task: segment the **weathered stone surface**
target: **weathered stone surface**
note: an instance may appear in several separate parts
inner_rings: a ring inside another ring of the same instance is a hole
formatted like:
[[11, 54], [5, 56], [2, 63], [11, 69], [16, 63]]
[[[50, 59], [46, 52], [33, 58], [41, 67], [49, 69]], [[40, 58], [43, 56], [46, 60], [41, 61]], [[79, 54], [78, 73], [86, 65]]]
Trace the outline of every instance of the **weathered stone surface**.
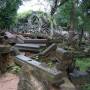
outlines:
[[20, 44], [21, 43], [22, 43], [35, 44], [41, 46], [46, 46], [47, 42], [47, 39], [32, 39], [28, 37], [29, 38], [24, 37], [21, 35], [17, 35], [16, 40], [16, 42]]
[[8, 43], [13, 43], [11, 42], [15, 43], [16, 41], [16, 35], [9, 32], [5, 32], [4, 39], [5, 37], [5, 42], [8, 41]]
[[26, 39], [25, 38], [24, 43], [28, 43], [41, 44], [46, 44], [47, 43], [47, 39]]
[[40, 48], [40, 46], [39, 45], [31, 44], [17, 44], [14, 46], [18, 47], [22, 47], [31, 48]]
[[71, 82], [68, 78], [63, 78], [65, 82], [65, 83], [60, 86], [61, 90], [76, 90], [76, 88]]
[[9, 64], [11, 60], [10, 57], [11, 59], [10, 54], [10, 50], [11, 46], [9, 44], [8, 46], [8, 41], [6, 37], [4, 37], [5, 33], [3, 32], [1, 32], [0, 35], [0, 71], [1, 73], [5, 73], [7, 70]]
[[8, 45], [0, 45], [0, 53], [9, 53], [10, 51], [10, 46]]
[[0, 45], [0, 71], [1, 73], [5, 73], [6, 72], [10, 59], [9, 61], [10, 53], [9, 55], [10, 51], [10, 46], [6, 45]]
[[[54, 83], [58, 82], [58, 79], [60, 82], [60, 78], [62, 80], [61, 78], [63, 77], [62, 72], [57, 70], [54, 68], [49, 68], [44, 66], [43, 67], [41, 63], [34, 60], [30, 58], [26, 57], [22, 55], [18, 55], [17, 57], [16, 55], [16, 62], [22, 65], [25, 65], [25, 67], [29, 66], [29, 69], [32, 70], [33, 70], [33, 74], [37, 76], [38, 77], [39, 76], [40, 77], [41, 75], [41, 79], [42, 78], [49, 81], [50, 83]], [[26, 62], [26, 66], [25, 64]]]
[[52, 44], [46, 49], [42, 52], [39, 54], [42, 56], [46, 56], [51, 55], [49, 54], [56, 50], [57, 46], [54, 42], [53, 44]]
[[22, 40], [26, 40], [24, 39], [26, 38], [21, 35], [17, 35], [17, 38], [20, 38]]
[[89, 77], [90, 78], [88, 73], [87, 72], [83, 72], [76, 70], [74, 70], [71, 74], [70, 72], [70, 77], [72, 82], [76, 85], [82, 85], [88, 82]]
[[[60, 66], [60, 67], [62, 70], [66, 70], [66, 69], [70, 68], [70, 65], [72, 68], [72, 63], [74, 63], [73, 60], [72, 54], [71, 53], [67, 51], [62, 48], [57, 48], [56, 51], [56, 57], [58, 58]], [[58, 67], [59, 65], [58, 66], [57, 64], [57, 68], [60, 68]]]
[[67, 61], [71, 60], [72, 62], [72, 54], [71, 53], [67, 51], [62, 48], [57, 48], [56, 51], [56, 56], [61, 60], [65, 60], [63, 61], [67, 60]]
[[39, 78], [39, 81], [35, 76], [31, 75], [33, 74], [29, 72], [31, 71], [25, 70], [22, 69], [22, 71], [20, 75], [20, 80], [18, 86], [18, 90], [49, 90], [46, 88], [48, 88], [46, 84], [47, 83], [43, 83], [42, 80], [41, 82]]
[[7, 36], [10, 40], [10, 38], [14, 38], [17, 37], [13, 34], [9, 32], [5, 32], [5, 36]]
[[20, 53], [17, 47], [13, 46], [10, 48], [10, 55], [13, 56], [19, 55]]
[[20, 50], [25, 51], [30, 51], [39, 52], [40, 46], [39, 45], [31, 44], [18, 44], [14, 45]]
[[26, 33], [22, 34], [24, 36], [33, 38], [32, 37], [34, 38], [37, 37], [46, 38], [50, 38], [48, 35], [40, 33], [37, 34], [33, 33]]
[[16, 42], [19, 43], [24, 43], [25, 38], [21, 35], [17, 35], [16, 38]]

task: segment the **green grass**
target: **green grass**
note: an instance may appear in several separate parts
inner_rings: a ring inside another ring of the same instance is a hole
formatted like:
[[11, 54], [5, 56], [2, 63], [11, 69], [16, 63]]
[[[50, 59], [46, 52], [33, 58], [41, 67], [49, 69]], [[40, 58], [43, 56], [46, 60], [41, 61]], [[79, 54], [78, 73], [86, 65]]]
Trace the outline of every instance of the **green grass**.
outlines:
[[81, 90], [90, 90], [90, 84], [85, 84], [87, 85], [81, 86]]
[[[76, 58], [76, 65], [79, 66], [81, 71], [86, 71], [89, 66], [90, 68], [90, 58]], [[81, 85], [81, 90], [90, 90], [90, 81], [89, 83], [82, 86]]]
[[87, 70], [88, 67], [90, 67], [90, 58], [77, 58], [76, 61], [76, 65], [79, 66], [81, 71], [83, 71]]

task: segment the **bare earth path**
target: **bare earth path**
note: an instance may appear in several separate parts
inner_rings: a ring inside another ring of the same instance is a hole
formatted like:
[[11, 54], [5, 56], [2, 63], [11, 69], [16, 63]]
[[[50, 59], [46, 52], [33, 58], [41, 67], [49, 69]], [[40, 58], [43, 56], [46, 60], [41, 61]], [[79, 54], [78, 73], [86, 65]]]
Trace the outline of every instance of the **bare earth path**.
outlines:
[[0, 90], [17, 90], [17, 86], [19, 81], [19, 77], [14, 74], [8, 73], [5, 74], [1, 76], [0, 77]]
[[[17, 90], [18, 83], [19, 81], [19, 77], [14, 74], [8, 73], [5, 74], [1, 76], [0, 77], [0, 90]], [[61, 85], [61, 89], [52, 88], [52, 86], [50, 90], [76, 90], [74, 86], [72, 85], [70, 81], [67, 80], [69, 79], [65, 79], [66, 83], [65, 83]], [[35, 82], [34, 81], [34, 83], [35, 83]], [[40, 90], [41, 90], [41, 89], [40, 88]]]

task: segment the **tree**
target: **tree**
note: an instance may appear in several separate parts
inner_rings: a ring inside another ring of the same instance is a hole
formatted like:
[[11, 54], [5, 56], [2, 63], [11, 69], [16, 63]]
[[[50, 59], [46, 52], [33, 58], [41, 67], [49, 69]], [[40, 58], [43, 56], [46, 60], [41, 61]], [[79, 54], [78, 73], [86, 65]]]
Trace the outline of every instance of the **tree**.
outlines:
[[4, 1], [5, 5], [3, 3], [4, 7], [1, 7], [0, 10], [0, 28], [4, 29], [5, 28], [10, 28], [11, 25], [14, 25], [16, 19], [17, 9], [18, 9], [20, 4], [21, 4], [21, 0], [12, 0], [14, 1], [10, 0], [4, 0], [5, 2]]
[[90, 31], [90, 0], [82, 0], [82, 2], [80, 6], [81, 6], [82, 12], [83, 25], [82, 25], [84, 29], [84, 30], [89, 31]]
[[70, 23], [70, 15], [72, 8], [72, 0], [68, 0], [65, 4], [58, 8], [56, 13], [54, 17], [56, 20], [57, 24], [63, 26], [67, 26], [68, 23]]
[[54, 0], [53, 3], [52, 7], [51, 8], [51, 15], [52, 17], [55, 13], [58, 7], [62, 6], [66, 1], [69, 1], [67, 0]]

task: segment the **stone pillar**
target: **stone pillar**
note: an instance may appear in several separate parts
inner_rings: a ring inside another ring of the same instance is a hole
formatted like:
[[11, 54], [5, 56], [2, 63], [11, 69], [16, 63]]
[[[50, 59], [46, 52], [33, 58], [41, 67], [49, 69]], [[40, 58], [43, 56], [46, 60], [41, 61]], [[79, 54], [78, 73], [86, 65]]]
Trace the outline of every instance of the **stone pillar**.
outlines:
[[1, 74], [6, 72], [7, 70], [8, 65], [10, 60], [9, 61], [10, 53], [9, 55], [10, 47], [11, 46], [5, 45], [0, 45], [0, 72]]

